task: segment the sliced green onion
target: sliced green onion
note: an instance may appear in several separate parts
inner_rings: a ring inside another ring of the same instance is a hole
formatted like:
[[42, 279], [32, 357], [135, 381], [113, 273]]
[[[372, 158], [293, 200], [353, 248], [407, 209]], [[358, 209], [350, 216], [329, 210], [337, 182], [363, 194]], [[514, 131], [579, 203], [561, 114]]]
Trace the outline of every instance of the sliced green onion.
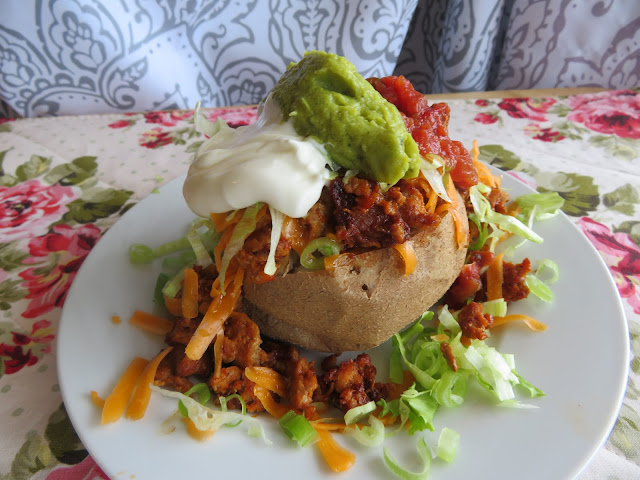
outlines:
[[[556, 262], [552, 260], [548, 259], [543, 259], [538, 265], [536, 272], [536, 276], [542, 280], [547, 284], [552, 284], [559, 280], [559, 268]], [[546, 272], [550, 270], [551, 277], [545, 280], [541, 278], [547, 275]]]
[[142, 244], [131, 244], [128, 251], [129, 254], [130, 262], [136, 264], [147, 264], [152, 262], [155, 258], [152, 248], [146, 245]]
[[529, 289], [530, 293], [531, 293], [545, 302], [549, 303], [553, 301], [554, 295], [552, 291], [543, 281], [539, 279], [534, 275], [529, 274], [525, 276], [525, 284]]
[[[339, 242], [325, 237], [321, 237], [313, 240], [305, 247], [301, 255], [300, 260], [301, 265], [308, 269], [315, 270], [319, 270], [324, 269], [324, 264], [323, 257], [340, 254], [340, 246]], [[315, 256], [316, 252], [320, 254], [320, 257]]]
[[[230, 400], [235, 399], [239, 400], [241, 405], [241, 414], [245, 415], [247, 410], [246, 408], [246, 404], [243, 398], [238, 394], [233, 394], [226, 397], [220, 396], [218, 399], [220, 403], [221, 410], [224, 412], [228, 411], [227, 405]], [[234, 423], [225, 424], [225, 426], [230, 427], [235, 427], [239, 425], [243, 421], [239, 420]]]
[[278, 422], [281, 427], [289, 439], [296, 441], [301, 447], [305, 447], [317, 439], [317, 432], [308, 420], [303, 415], [299, 415], [291, 410], [281, 417]]
[[274, 275], [277, 269], [275, 259], [275, 255], [280, 238], [285, 214], [268, 205], [271, 216], [271, 223], [272, 223], [269, 254], [264, 269], [264, 273], [268, 275]]
[[174, 275], [165, 285], [162, 290], [163, 295], [169, 298], [175, 298], [178, 293], [182, 287], [182, 283], [184, 275], [184, 269], [182, 269]]
[[495, 317], [502, 317], [506, 315], [507, 311], [507, 302], [502, 298], [484, 302], [482, 305], [483, 307], [483, 314], [487, 314], [491, 315]]
[[417, 441], [417, 447], [418, 453], [424, 465], [422, 472], [411, 472], [400, 465], [391, 455], [388, 447], [384, 447], [383, 452], [384, 461], [388, 468], [398, 477], [403, 480], [425, 480], [428, 478], [431, 466], [431, 453], [429, 448], [426, 444], [424, 438], [420, 437]]
[[151, 263], [154, 259], [166, 256], [173, 253], [189, 248], [189, 244], [185, 236], [177, 240], [171, 241], [154, 248], [148, 246], [143, 244], [132, 244], [129, 248], [129, 255], [131, 263], [138, 264], [144, 264]]
[[436, 456], [450, 463], [454, 460], [459, 446], [460, 438], [459, 433], [449, 428], [444, 427], [441, 432], [438, 441], [436, 452]]
[[185, 251], [180, 254], [175, 256], [165, 257], [162, 261], [162, 268], [166, 270], [175, 271], [182, 268], [186, 266], [192, 265], [196, 262], [196, 258], [192, 250]]
[[248, 236], [255, 231], [257, 220], [257, 215], [263, 204], [259, 202], [245, 209], [241, 218], [236, 225], [229, 241], [223, 253], [219, 275], [221, 288], [221, 294], [225, 294], [224, 290], [225, 278], [227, 269], [232, 258], [239, 252]]
[[354, 424], [364, 418], [371, 413], [376, 410], [376, 405], [374, 401], [370, 401], [369, 403], [356, 407], [352, 408], [345, 413], [344, 418], [345, 424], [348, 425]]
[[[201, 405], [206, 405], [210, 398], [210, 391], [208, 385], [205, 383], [200, 383], [191, 387], [184, 395], [189, 396], [195, 393], [198, 401]], [[188, 411], [182, 400], [178, 400], [178, 409], [183, 417], [188, 417]]]
[[374, 415], [370, 415], [369, 420], [370, 426], [364, 426], [361, 428], [355, 427], [349, 430], [353, 437], [355, 439], [361, 444], [367, 447], [374, 447], [379, 445], [385, 440], [385, 428], [383, 422]]
[[164, 299], [163, 290], [166, 283], [170, 280], [170, 276], [165, 273], [160, 273], [157, 278], [154, 290], [154, 302], [164, 306]]

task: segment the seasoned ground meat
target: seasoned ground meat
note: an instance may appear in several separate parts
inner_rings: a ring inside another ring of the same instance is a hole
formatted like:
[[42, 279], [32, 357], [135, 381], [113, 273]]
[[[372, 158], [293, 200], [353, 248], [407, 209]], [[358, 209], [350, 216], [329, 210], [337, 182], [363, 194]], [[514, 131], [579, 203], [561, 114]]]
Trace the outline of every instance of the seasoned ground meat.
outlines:
[[331, 401], [345, 412], [352, 408], [365, 404], [371, 401], [376, 401], [383, 397], [386, 391], [386, 386], [375, 382], [376, 370], [372, 363], [368, 354], [361, 354], [355, 359], [351, 359], [343, 362], [338, 366], [332, 368], [323, 375], [319, 383], [319, 388], [314, 396], [315, 401]]
[[441, 342], [440, 349], [447, 363], [451, 369], [455, 372], [459, 369], [454, 355], [453, 354], [451, 347], [448, 342]]
[[464, 265], [460, 273], [449, 290], [445, 295], [444, 302], [453, 309], [458, 309], [463, 307], [469, 298], [471, 298], [482, 289], [483, 285], [482, 279], [480, 273], [482, 268], [488, 265], [493, 260], [494, 256], [493, 252], [483, 251], [477, 251], [469, 254], [469, 259], [470, 263]]
[[[242, 249], [237, 253], [235, 257], [238, 262], [239, 266], [243, 268], [245, 272], [245, 283], [263, 284], [274, 279], [275, 275], [267, 275], [264, 271], [270, 249], [271, 229], [270, 216], [266, 215], [262, 219], [269, 218], [269, 223], [260, 228], [257, 227], [255, 231], [246, 239]], [[285, 237], [281, 236], [275, 254], [276, 263], [289, 256], [291, 248], [291, 244]]]
[[187, 345], [197, 328], [202, 318], [187, 319], [183, 317], [175, 317], [174, 325], [171, 331], [166, 335], [165, 340], [168, 345]]
[[487, 314], [483, 314], [483, 307], [481, 303], [471, 302], [460, 310], [458, 313], [458, 322], [464, 336], [471, 339], [476, 339], [483, 340], [487, 338], [485, 330], [491, 327], [493, 323], [493, 319], [491, 315]]
[[[258, 398], [254, 395], [253, 388], [255, 384], [244, 376], [242, 368], [235, 366], [221, 368], [219, 375], [210, 377], [209, 384], [214, 393], [225, 397], [234, 394], [239, 394], [243, 399], [247, 407], [247, 411], [252, 413], [264, 411], [264, 407]], [[226, 406], [232, 409], [240, 409], [241, 405], [238, 399], [231, 399]]]
[[308, 363], [305, 358], [300, 358], [291, 373], [289, 380], [289, 387], [288, 396], [290, 404], [296, 409], [302, 411], [311, 416], [315, 409], [312, 409], [311, 404], [313, 401], [313, 394], [318, 387], [318, 383], [313, 363]]
[[265, 353], [260, 347], [262, 342], [258, 326], [245, 315], [235, 311], [226, 321], [224, 325], [224, 341], [222, 351], [222, 363], [235, 365], [241, 367], [260, 365], [267, 357]]
[[168, 388], [174, 389], [182, 393], [184, 393], [190, 389], [193, 385], [191, 381], [176, 372], [176, 364], [184, 356], [184, 349], [183, 345], [180, 353], [180, 346], [176, 345], [171, 352], [162, 359], [156, 371], [153, 383], [158, 386]]
[[521, 263], [515, 264], [508, 262], [503, 262], [503, 298], [507, 301], [515, 301], [523, 299], [527, 297], [529, 293], [529, 289], [525, 283], [525, 278], [531, 269], [531, 265], [529, 259], [525, 258]]
[[265, 341], [262, 346], [267, 355], [267, 357], [263, 364], [266, 366], [271, 368], [282, 375], [287, 376], [295, 367], [299, 359], [299, 353], [297, 349], [290, 345], [282, 343], [270, 341]]
[[486, 198], [488, 199], [492, 209], [499, 213], [504, 214], [508, 214], [507, 204], [510, 198], [507, 192], [499, 188], [492, 188]]
[[338, 239], [345, 248], [363, 247], [368, 248], [380, 248], [389, 247], [407, 240], [412, 230], [438, 226], [439, 216], [429, 214], [426, 209], [427, 198], [422, 190], [418, 188], [417, 179], [401, 180], [384, 193], [379, 184], [369, 180], [352, 177], [345, 182], [341, 176], [330, 182], [329, 191], [335, 206], [334, 214], [336, 223], [335, 232]]

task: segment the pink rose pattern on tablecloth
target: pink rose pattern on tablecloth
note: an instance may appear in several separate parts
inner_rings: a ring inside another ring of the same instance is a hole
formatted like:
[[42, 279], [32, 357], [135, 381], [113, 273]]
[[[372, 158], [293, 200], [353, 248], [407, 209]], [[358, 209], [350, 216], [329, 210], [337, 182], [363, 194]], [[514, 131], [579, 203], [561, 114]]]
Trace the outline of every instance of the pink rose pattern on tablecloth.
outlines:
[[72, 188], [58, 185], [47, 185], [36, 179], [32, 179], [10, 187], [0, 187], [0, 244], [23, 238], [27, 238], [46, 231], [49, 225], [60, 218], [68, 210], [66, 204], [76, 197]]
[[46, 478], [46, 480], [109, 480], [109, 478], [96, 463], [91, 456], [87, 456], [82, 462], [72, 466], [64, 466], [54, 469]]
[[54, 226], [51, 233], [32, 239], [28, 246], [30, 257], [24, 260], [23, 264], [36, 265], [21, 272], [19, 276], [26, 281], [21, 285], [29, 291], [25, 297], [31, 301], [22, 316], [26, 318], [34, 318], [44, 314], [57, 307], [62, 307], [70, 286], [85, 258], [98, 240], [101, 234], [100, 229], [91, 224], [81, 226], [77, 229], [64, 224]]
[[4, 374], [8, 375], [16, 373], [26, 367], [35, 365], [43, 355], [51, 352], [51, 343], [55, 337], [52, 333], [51, 322], [47, 320], [41, 320], [34, 323], [29, 334], [22, 333], [16, 329], [10, 330], [0, 335], [0, 360], [4, 365]]
[[[193, 111], [176, 111], [154, 111], [137, 114], [125, 114], [125, 118], [120, 119], [108, 124], [108, 128], [117, 129], [126, 128], [135, 125], [142, 119], [144, 123], [159, 125], [143, 132], [139, 138], [139, 145], [146, 148], [155, 149], [172, 144], [186, 144], [188, 140], [200, 135], [195, 129], [192, 123], [187, 123], [193, 117]], [[236, 127], [253, 123], [257, 120], [257, 107], [236, 107], [201, 110], [210, 121], [215, 121], [219, 118], [223, 118], [230, 127]], [[179, 127], [168, 129], [162, 127]]]
[[576, 95], [565, 98], [515, 98], [496, 100], [477, 100], [473, 103], [482, 110], [473, 117], [475, 122], [483, 124], [503, 123], [503, 115], [523, 121], [522, 128], [525, 134], [535, 140], [545, 142], [558, 142], [566, 139], [585, 140], [604, 149], [611, 155], [627, 159], [635, 156], [640, 138], [640, 94], [632, 89], [589, 94]]
[[583, 217], [578, 221], [581, 229], [602, 255], [612, 274], [621, 297], [627, 301], [635, 313], [640, 315], [640, 247], [636, 245], [628, 234], [620, 232], [612, 233], [608, 227], [587, 217]]

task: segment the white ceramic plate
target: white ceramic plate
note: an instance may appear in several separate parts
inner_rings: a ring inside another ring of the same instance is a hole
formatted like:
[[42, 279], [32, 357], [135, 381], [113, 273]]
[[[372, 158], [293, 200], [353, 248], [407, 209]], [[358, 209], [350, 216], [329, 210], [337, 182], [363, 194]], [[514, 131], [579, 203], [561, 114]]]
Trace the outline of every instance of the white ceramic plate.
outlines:
[[[440, 409], [435, 420], [436, 432], [426, 434], [427, 443], [435, 447], [440, 429], [446, 425], [462, 434], [456, 461], [451, 465], [434, 460], [430, 477], [436, 480], [470, 478], [514, 479], [571, 478], [579, 474], [606, 439], [616, 419], [626, 384], [628, 365], [628, 328], [618, 293], [604, 263], [588, 241], [564, 214], [536, 226], [545, 243], [524, 248], [520, 255], [534, 259], [553, 258], [560, 266], [561, 278], [553, 287], [557, 300], [550, 306], [532, 297], [512, 310], [534, 316], [550, 326], [545, 333], [533, 333], [517, 325], [503, 327], [490, 340], [503, 353], [515, 353], [518, 372], [545, 391], [548, 396], [528, 401], [541, 407], [533, 411], [496, 408], [488, 397], [480, 392], [471, 392], [462, 406], [454, 410]], [[122, 420], [113, 425], [101, 426], [99, 412], [89, 399], [90, 389], [106, 395], [134, 356], [153, 357], [163, 345], [162, 338], [155, 338], [125, 323], [134, 309], [152, 310], [152, 292], [159, 266], [131, 266], [126, 249], [131, 243], [159, 244], [182, 236], [194, 216], [185, 205], [181, 192], [182, 179], [176, 179], [135, 206], [105, 234], [86, 260], [66, 300], [58, 340], [58, 363], [60, 383], [67, 412], [85, 446], [110, 477], [140, 480], [170, 478], [246, 478], [325, 479], [337, 475], [329, 471], [315, 448], [298, 449], [285, 438], [272, 418], [263, 418], [272, 446], [246, 435], [245, 426], [220, 430], [206, 443], [198, 443], [186, 435], [181, 425], [171, 434], [162, 433], [161, 423], [176, 410], [176, 402], [154, 394], [146, 417], [138, 422]], [[361, 449], [350, 437], [338, 440], [357, 454], [356, 466], [339, 478], [392, 478], [382, 461], [382, 448]], [[385, 442], [397, 459], [409, 467], [420, 468], [415, 448], [416, 436], [396, 435]], [[388, 345], [371, 351], [381, 381], [386, 379], [385, 356]], [[506, 174], [503, 185], [515, 196], [530, 190]], [[114, 313], [126, 320], [118, 326], [110, 321]]]

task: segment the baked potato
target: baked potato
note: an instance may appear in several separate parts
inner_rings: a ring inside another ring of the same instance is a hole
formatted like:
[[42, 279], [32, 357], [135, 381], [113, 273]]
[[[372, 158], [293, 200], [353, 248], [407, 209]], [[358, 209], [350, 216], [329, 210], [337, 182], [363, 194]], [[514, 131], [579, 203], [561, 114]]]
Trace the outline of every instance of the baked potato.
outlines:
[[[311, 271], [297, 268], [265, 284], [245, 284], [242, 308], [258, 326], [264, 335], [291, 343], [304, 348], [327, 352], [340, 352], [368, 349], [383, 343], [394, 334], [411, 323], [443, 296], [457, 277], [463, 265], [467, 251], [466, 245], [458, 247], [452, 215], [448, 211], [435, 229], [422, 230], [411, 238], [417, 258], [416, 269], [406, 277], [402, 256], [393, 248], [383, 248], [349, 256], [343, 264], [331, 270]], [[457, 207], [467, 239], [468, 225], [464, 203], [458, 194]]]

